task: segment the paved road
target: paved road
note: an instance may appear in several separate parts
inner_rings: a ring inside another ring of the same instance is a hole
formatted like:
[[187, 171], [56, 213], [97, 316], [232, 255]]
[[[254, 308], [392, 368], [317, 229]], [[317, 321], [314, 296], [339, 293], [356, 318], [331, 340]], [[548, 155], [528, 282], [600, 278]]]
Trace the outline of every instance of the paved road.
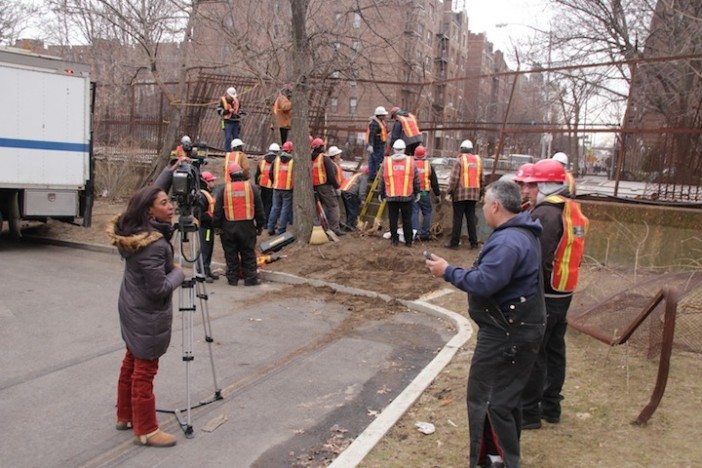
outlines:
[[[111, 466], [127, 462], [129, 466], [283, 466], [322, 447], [331, 437], [355, 437], [373, 419], [372, 412], [381, 410], [430, 360], [451, 335], [445, 322], [410, 311], [348, 329], [351, 311], [341, 304], [316, 300], [299, 294], [300, 288], [268, 283], [256, 288], [230, 287], [220, 281], [211, 286], [210, 311], [215, 340], [214, 357], [225, 399], [193, 411], [196, 438], [186, 441], [171, 415], [159, 414], [162, 428], [178, 434], [178, 446], [164, 451], [133, 446], [130, 434], [113, 430], [117, 371], [123, 354], [116, 309], [117, 294], [123, 266], [117, 256], [60, 247], [0, 243], [2, 298], [0, 306], [0, 370], [0, 415], [4, 428], [0, 440], [1, 466]], [[161, 360], [155, 388], [159, 408], [183, 407], [185, 400], [184, 365], [181, 360], [180, 320], [176, 311], [171, 349]], [[211, 396], [214, 382], [198, 324], [192, 375], [194, 401]], [[213, 432], [202, 432], [202, 426], [224, 415], [228, 420]], [[335, 425], [343, 431], [330, 431]]]

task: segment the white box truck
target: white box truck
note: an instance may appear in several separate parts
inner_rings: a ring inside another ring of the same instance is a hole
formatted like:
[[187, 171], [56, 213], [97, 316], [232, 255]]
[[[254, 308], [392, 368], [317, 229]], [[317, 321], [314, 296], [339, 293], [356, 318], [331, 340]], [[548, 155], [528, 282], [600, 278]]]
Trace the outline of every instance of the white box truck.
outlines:
[[81, 217], [83, 226], [90, 226], [93, 197], [92, 129], [91, 124], [94, 89], [90, 81], [88, 65], [68, 62], [60, 58], [37, 54], [19, 49], [0, 47], [0, 225], [7, 220], [12, 234], [20, 236], [20, 220], [44, 220], [51, 218], [74, 222], [76, 217]]

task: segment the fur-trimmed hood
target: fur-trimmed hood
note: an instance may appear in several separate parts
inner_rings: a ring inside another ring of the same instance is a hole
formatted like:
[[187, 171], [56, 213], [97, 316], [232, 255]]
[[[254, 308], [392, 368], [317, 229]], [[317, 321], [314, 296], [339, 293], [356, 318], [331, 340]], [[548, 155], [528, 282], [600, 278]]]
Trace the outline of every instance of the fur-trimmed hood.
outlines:
[[125, 258], [146, 247], [158, 240], [164, 237], [162, 233], [157, 230], [124, 236], [117, 233], [117, 227], [118, 215], [108, 222], [106, 228], [106, 232], [112, 244], [117, 247], [121, 255]]

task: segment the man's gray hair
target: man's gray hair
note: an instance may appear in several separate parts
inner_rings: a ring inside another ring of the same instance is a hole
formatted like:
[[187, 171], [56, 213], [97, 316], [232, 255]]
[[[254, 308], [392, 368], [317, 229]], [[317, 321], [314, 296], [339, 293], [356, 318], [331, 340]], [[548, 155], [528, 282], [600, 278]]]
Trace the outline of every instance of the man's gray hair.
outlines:
[[509, 212], [516, 214], [521, 212], [521, 199], [520, 188], [515, 182], [504, 180], [497, 180], [487, 186], [486, 193], [490, 192], [492, 199], [498, 202]]

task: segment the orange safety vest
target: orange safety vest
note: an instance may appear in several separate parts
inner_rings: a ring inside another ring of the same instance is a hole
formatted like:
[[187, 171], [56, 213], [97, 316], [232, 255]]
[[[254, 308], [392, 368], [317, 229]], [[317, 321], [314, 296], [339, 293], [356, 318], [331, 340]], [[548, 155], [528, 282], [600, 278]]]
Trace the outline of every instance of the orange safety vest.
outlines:
[[233, 97], [233, 102], [230, 104], [228, 101], [226, 96], [221, 96], [221, 103], [224, 110], [222, 117], [224, 119], [230, 119], [231, 117], [239, 112], [239, 103], [237, 99]]
[[273, 163], [267, 162], [265, 159], [259, 162], [259, 170], [260, 174], [259, 181], [259, 186], [266, 188], [273, 188], [273, 183], [270, 179], [270, 169]]
[[479, 156], [471, 154], [460, 154], [461, 174], [460, 180], [462, 188], [479, 188], [482, 172], [482, 164], [481, 159]]
[[211, 218], [214, 214], [215, 203], [215, 199], [209, 191], [205, 190], [201, 190], [201, 191], [207, 200], [208, 202], [208, 208], [206, 212]]
[[171, 157], [175, 157], [179, 160], [185, 158], [186, 156], [185, 152], [182, 145], [178, 145], [175, 149], [171, 151]]
[[568, 189], [568, 191], [571, 196], [575, 196], [576, 194], [576, 184], [575, 179], [571, 172], [567, 171], [566, 172], [566, 182]]
[[370, 132], [370, 126], [373, 121], [378, 122], [380, 129], [380, 136], [382, 143], [386, 143], [388, 139], [388, 132], [387, 127], [384, 121], [379, 120], [378, 118], [374, 116], [369, 123], [366, 130], [365, 135], [365, 139], [367, 146], [372, 144]]
[[551, 286], [555, 291], [567, 293], [572, 292], [576, 289], [579, 276], [579, 268], [584, 255], [585, 241], [585, 236], [588, 230], [589, 220], [582, 214], [579, 203], [559, 195], [547, 196], [545, 201], [556, 204], [563, 204], [562, 222], [563, 226], [563, 234], [554, 253], [553, 269], [550, 281]]
[[225, 217], [229, 221], [237, 221], [250, 220], [254, 219], [254, 206], [255, 206], [253, 189], [249, 181], [236, 181], [230, 183], [225, 186], [225, 190], [223, 204]]
[[416, 158], [415, 162], [420, 184], [420, 191], [427, 191], [431, 190], [431, 165], [429, 161], [425, 159], [421, 160]]
[[363, 174], [364, 173], [360, 172], [355, 174], [351, 177], [347, 179], [345, 179], [341, 185], [341, 190], [344, 191], [348, 191], [354, 187], [358, 182], [358, 181]]
[[247, 157], [244, 152], [238, 151], [231, 151], [226, 153], [224, 163], [225, 183], [231, 183], [231, 176], [228, 171], [229, 163], [235, 163], [240, 166], [243, 171], [242, 160]]
[[401, 160], [393, 160], [392, 157], [386, 157], [383, 162], [383, 173], [386, 189], [386, 193], [388, 197], [407, 197], [413, 194], [413, 181], [415, 166], [412, 158], [405, 157]]
[[344, 182], [345, 178], [344, 172], [342, 167], [338, 163], [334, 163], [335, 167], [335, 176], [337, 180], [337, 183], [340, 185]]
[[282, 160], [278, 155], [273, 164], [274, 179], [273, 184], [273, 188], [279, 190], [292, 190], [293, 186], [293, 165], [294, 161], [291, 159], [286, 162], [282, 162]]
[[407, 145], [408, 144], [419, 142], [421, 139], [420, 130], [419, 130], [416, 118], [413, 114], [409, 113], [408, 112], [407, 116], [398, 115], [397, 117], [402, 125], [403, 135], [404, 133], [403, 139]]
[[327, 175], [324, 163], [324, 159], [325, 157], [323, 153], [320, 153], [312, 162], [312, 169], [311, 167], [312, 174], [313, 186], [317, 186], [321, 185], [326, 184], [327, 180]]

